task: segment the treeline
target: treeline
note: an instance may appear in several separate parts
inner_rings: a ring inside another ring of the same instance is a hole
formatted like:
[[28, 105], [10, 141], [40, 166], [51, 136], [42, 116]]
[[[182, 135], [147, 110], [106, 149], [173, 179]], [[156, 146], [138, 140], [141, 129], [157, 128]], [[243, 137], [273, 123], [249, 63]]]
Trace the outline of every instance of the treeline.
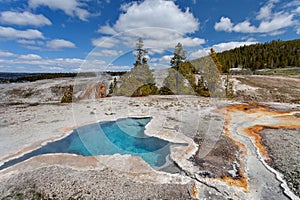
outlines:
[[[32, 82], [40, 80], [49, 79], [61, 78], [65, 78], [70, 77], [68, 78], [81, 77], [94, 77], [98, 75], [94, 72], [82, 72], [78, 73], [44, 73], [28, 74], [24, 73], [19, 76], [21, 77], [17, 77], [13, 78], [9, 75], [14, 76], [14, 74], [13, 73], [5, 73], [6, 77], [4, 77], [0, 78], [0, 83], [9, 83], [28, 82]], [[122, 72], [107, 71], [109, 72], [99, 72], [102, 73], [106, 73], [112, 76], [120, 76], [126, 73], [127, 72], [120, 71]]]
[[275, 68], [296, 67], [300, 67], [300, 39], [295, 39], [297, 40], [283, 41], [278, 40], [265, 43], [259, 43], [247, 46], [244, 46], [230, 50], [219, 53], [216, 54], [223, 67], [223, 72], [227, 72], [229, 68], [234, 68], [239, 67], [251, 69], [253, 71], [260, 69], [264, 69], [268, 68], [272, 69]]
[[108, 72], [104, 72], [112, 76], [121, 76], [127, 73], [127, 71], [106, 71]]
[[9, 78], [0, 80], [0, 82], [5, 83], [23, 82], [32, 82], [45, 79], [63, 78], [66, 77], [76, 77], [77, 75], [77, 73], [42, 73], [38, 74], [34, 74], [28, 75], [24, 74], [24, 76], [16, 78]]

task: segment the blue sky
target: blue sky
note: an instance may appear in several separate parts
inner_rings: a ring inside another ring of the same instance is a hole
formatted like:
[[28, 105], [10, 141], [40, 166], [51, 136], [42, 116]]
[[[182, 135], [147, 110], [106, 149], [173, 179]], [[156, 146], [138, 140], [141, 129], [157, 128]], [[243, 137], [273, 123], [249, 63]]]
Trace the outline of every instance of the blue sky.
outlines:
[[180, 0], [170, 1], [156, 0], [128, 1], [124, 0], [0, 0], [0, 71], [5, 72], [71, 72], [101, 70], [128, 70], [134, 61], [133, 50], [136, 42], [139, 37], [143, 38], [146, 47], [149, 51], [149, 63], [152, 68], [159, 68], [168, 67], [169, 59], [176, 44], [180, 41], [188, 53], [189, 59], [197, 58], [207, 54], [211, 46], [218, 52], [244, 45], [280, 39], [285, 40], [297, 39], [300, 35], [300, 0]]

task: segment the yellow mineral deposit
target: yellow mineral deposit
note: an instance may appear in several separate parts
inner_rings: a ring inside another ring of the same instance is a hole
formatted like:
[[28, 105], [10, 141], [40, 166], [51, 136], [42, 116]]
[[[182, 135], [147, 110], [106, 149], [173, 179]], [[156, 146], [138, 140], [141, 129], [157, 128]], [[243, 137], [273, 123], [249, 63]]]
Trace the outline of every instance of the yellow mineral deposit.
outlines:
[[193, 186], [192, 197], [196, 200], [198, 200], [198, 196], [199, 192], [197, 187], [195, 183]]

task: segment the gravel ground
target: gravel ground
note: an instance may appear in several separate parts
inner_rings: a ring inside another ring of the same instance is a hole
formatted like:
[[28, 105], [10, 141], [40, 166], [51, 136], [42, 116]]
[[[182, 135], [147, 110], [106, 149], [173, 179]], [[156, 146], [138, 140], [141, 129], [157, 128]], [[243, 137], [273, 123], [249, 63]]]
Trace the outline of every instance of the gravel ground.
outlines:
[[300, 104], [300, 78], [294, 78], [279, 76], [252, 75], [250, 76], [232, 76], [235, 84], [234, 87], [236, 94], [234, 99], [239, 101], [256, 102], [274, 102], [289, 103]]
[[[215, 178], [219, 177], [223, 178], [227, 176], [234, 178], [241, 177], [237, 170], [238, 168], [238, 159], [240, 150], [238, 146], [237, 146], [228, 138], [222, 135], [218, 140], [211, 151], [205, 156], [201, 156], [201, 152], [198, 151], [193, 157], [192, 160], [196, 163], [199, 168], [199, 173], [204, 177], [211, 177]], [[198, 142], [201, 137], [197, 136], [195, 139], [196, 143]], [[201, 141], [200, 144], [201, 146]]]
[[299, 166], [300, 160], [300, 130], [280, 129], [266, 129], [260, 132], [260, 134], [262, 137], [262, 143], [267, 147], [268, 153], [271, 159], [270, 165], [275, 169], [282, 173], [287, 181], [288, 185], [294, 192], [296, 194], [300, 197], [300, 164]]
[[185, 200], [192, 199], [191, 195], [193, 186], [192, 182], [187, 184], [160, 184], [142, 183], [136, 182], [129, 178], [125, 175], [107, 168], [102, 170], [94, 170], [82, 171], [65, 167], [53, 166], [49, 167], [45, 167], [22, 173], [9, 177], [7, 180], [2, 182], [0, 188], [0, 193], [1, 199], [72, 199], [70, 198], [79, 199], [187, 199]]

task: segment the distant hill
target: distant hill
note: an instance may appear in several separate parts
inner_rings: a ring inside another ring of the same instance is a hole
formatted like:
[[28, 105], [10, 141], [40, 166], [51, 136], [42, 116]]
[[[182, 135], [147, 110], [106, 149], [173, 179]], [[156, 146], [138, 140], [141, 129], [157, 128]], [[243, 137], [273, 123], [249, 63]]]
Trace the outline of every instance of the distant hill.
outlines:
[[223, 71], [229, 68], [241, 67], [250, 69], [253, 71], [257, 69], [274, 68], [296, 67], [300, 67], [300, 38], [295, 40], [285, 41], [273, 41], [266, 43], [259, 43], [247, 46], [244, 46], [230, 50], [225, 51], [217, 54], [219, 60], [223, 66]]

